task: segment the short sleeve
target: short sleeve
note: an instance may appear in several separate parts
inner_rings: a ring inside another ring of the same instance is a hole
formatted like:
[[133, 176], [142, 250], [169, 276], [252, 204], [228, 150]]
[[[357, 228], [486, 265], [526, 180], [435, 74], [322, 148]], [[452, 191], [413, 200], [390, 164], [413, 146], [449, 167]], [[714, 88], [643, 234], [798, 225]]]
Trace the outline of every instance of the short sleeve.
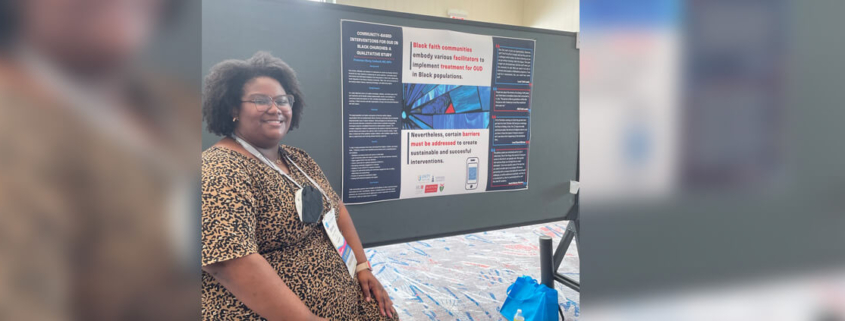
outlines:
[[259, 252], [256, 240], [256, 220], [254, 199], [251, 187], [251, 182], [244, 166], [238, 165], [238, 161], [231, 155], [221, 151], [203, 154], [201, 203], [202, 213], [202, 266], [246, 256]]

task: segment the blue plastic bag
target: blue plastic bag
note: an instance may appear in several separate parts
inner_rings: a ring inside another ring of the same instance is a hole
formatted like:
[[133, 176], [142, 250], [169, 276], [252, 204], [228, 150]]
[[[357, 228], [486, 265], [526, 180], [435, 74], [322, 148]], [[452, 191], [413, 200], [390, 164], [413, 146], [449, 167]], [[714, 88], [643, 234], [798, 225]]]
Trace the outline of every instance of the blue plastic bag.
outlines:
[[522, 310], [522, 314], [526, 321], [558, 321], [557, 311], [558, 301], [558, 294], [556, 290], [540, 284], [534, 279], [529, 276], [522, 276], [517, 279], [508, 289], [507, 297], [499, 312], [508, 320], [512, 321], [518, 308]]

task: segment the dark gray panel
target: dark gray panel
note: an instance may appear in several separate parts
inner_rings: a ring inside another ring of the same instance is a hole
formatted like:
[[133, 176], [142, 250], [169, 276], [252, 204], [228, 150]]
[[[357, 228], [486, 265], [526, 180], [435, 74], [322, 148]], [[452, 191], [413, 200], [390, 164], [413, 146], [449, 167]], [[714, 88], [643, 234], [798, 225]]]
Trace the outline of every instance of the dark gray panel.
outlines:
[[[215, 63], [231, 58], [246, 59], [259, 50], [266, 50], [283, 59], [297, 71], [308, 103], [300, 127], [287, 135], [283, 143], [303, 148], [319, 163], [337, 192], [341, 186], [342, 146], [340, 39], [340, 19], [347, 19], [420, 28], [443, 29], [486, 35], [536, 39], [535, 69], [532, 99], [531, 144], [529, 159], [529, 187], [528, 191], [484, 193], [469, 195], [424, 198], [348, 206], [363, 242], [369, 246], [520, 225], [536, 222], [564, 219], [574, 199], [568, 192], [568, 181], [575, 178], [577, 154], [578, 112], [578, 52], [575, 48], [575, 36], [569, 33], [482, 23], [475, 23], [335, 5], [303, 2], [251, 0], [205, 0], [203, 4], [202, 64], [203, 77]], [[203, 129], [203, 150], [219, 139]]]

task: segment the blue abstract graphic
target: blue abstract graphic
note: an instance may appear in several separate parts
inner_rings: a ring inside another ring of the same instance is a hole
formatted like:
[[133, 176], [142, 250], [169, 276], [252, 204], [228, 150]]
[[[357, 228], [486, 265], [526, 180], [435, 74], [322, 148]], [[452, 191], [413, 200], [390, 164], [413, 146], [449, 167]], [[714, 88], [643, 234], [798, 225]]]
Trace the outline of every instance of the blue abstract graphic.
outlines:
[[403, 100], [404, 104], [403, 117], [403, 129], [485, 129], [489, 127], [490, 99], [490, 87], [450, 85], [422, 84], [404, 84]]

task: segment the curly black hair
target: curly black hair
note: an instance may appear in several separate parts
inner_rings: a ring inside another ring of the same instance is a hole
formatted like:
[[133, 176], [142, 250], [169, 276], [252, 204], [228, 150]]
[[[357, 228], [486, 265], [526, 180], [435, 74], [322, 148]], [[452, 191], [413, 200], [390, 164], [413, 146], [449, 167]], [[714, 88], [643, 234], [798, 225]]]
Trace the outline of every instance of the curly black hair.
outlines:
[[234, 59], [222, 61], [214, 66], [206, 77], [203, 94], [202, 111], [203, 119], [206, 123], [208, 132], [222, 136], [228, 136], [232, 134], [235, 128], [235, 124], [232, 120], [234, 112], [240, 108], [244, 85], [249, 81], [258, 77], [269, 77], [278, 81], [287, 93], [294, 96], [294, 100], [290, 130], [297, 129], [304, 106], [304, 98], [294, 70], [283, 61], [264, 51], [260, 51], [247, 60], [238, 60]]

